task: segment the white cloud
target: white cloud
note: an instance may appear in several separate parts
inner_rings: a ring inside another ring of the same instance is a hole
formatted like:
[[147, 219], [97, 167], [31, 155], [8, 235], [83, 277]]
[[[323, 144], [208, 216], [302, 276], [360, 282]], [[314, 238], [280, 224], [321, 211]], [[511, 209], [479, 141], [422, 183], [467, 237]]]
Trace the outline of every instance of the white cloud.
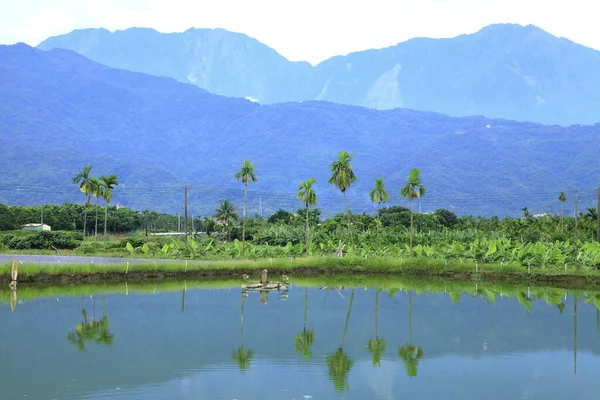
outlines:
[[167, 0], [0, 0], [0, 43], [13, 43], [21, 40], [33, 46], [49, 36], [66, 33], [76, 28], [103, 27], [112, 30], [138, 26], [152, 27], [162, 32], [181, 32], [191, 27], [222, 28], [247, 34], [274, 48], [283, 55], [293, 60], [307, 60], [314, 63], [335, 55], [372, 48], [389, 46], [416, 36], [437, 37], [451, 37], [463, 33], [472, 33], [491, 23], [507, 22], [536, 25], [558, 36], [563, 36], [585, 45], [600, 49], [600, 27], [595, 18], [599, 10], [598, 0], [459, 0], [326, 0], [305, 0], [298, 2], [279, 0]]

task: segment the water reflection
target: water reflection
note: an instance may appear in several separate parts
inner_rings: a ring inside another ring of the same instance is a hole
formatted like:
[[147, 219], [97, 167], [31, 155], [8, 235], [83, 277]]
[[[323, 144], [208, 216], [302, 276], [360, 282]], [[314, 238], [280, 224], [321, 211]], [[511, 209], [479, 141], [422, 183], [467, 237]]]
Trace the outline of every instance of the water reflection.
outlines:
[[[344, 281], [296, 281], [286, 301], [273, 301], [263, 304], [261, 291], [241, 292], [240, 282], [173, 282], [111, 286], [52, 288], [19, 287], [19, 301], [16, 310], [16, 291], [0, 291], [0, 318], [5, 322], [0, 333], [0, 343], [11, 341], [11, 346], [0, 346], [0, 387], [6, 388], [7, 398], [67, 398], [112, 397], [116, 388], [132, 390], [130, 398], [152, 397], [181, 399], [204, 398], [332, 398], [341, 394], [353, 398], [437, 398], [436, 386], [450, 389], [446, 398], [597, 398], [596, 373], [600, 367], [600, 295], [593, 291], [567, 292], [561, 289], [494, 285], [478, 283], [435, 282], [417, 283], [391, 279], [371, 282], [351, 279]], [[326, 287], [336, 287], [338, 295], [327, 297]], [[28, 384], [30, 378], [40, 382], [34, 387]]]
[[379, 294], [381, 290], [376, 288], [375, 293], [375, 337], [369, 340], [367, 345], [368, 349], [371, 354], [372, 358], [372, 365], [377, 367], [381, 365], [381, 358], [383, 353], [386, 349], [386, 341], [378, 335], [378, 325]]
[[350, 318], [354, 296], [355, 289], [352, 289], [345, 321], [341, 342], [335, 353], [327, 356], [326, 361], [328, 368], [329, 379], [333, 382], [336, 390], [341, 391], [348, 388], [348, 384], [347, 379], [353, 364], [353, 360], [344, 351], [344, 344]]
[[89, 322], [87, 316], [87, 311], [85, 308], [84, 296], [82, 294], [81, 301], [81, 322], [76, 326], [75, 330], [68, 334], [67, 339], [81, 352], [87, 352], [86, 342], [94, 342], [97, 344], [108, 346], [112, 345], [114, 340], [114, 335], [109, 328], [109, 321], [105, 311], [105, 295], [102, 295], [102, 316], [100, 320], [96, 322], [96, 295], [93, 296], [93, 317]]
[[398, 349], [399, 358], [404, 362], [407, 374], [410, 377], [417, 377], [417, 372], [418, 364], [424, 354], [422, 348], [413, 344], [412, 339], [412, 291], [408, 291], [408, 324], [409, 338], [408, 343]]
[[310, 349], [313, 344], [314, 340], [314, 331], [311, 329], [307, 329], [307, 320], [308, 298], [308, 287], [304, 287], [304, 318], [303, 329], [298, 335], [294, 337], [294, 342], [296, 351], [300, 354], [304, 356], [304, 358], [308, 360], [312, 359], [312, 355]]
[[241, 324], [240, 345], [237, 349], [232, 352], [232, 357], [238, 365], [240, 372], [244, 372], [250, 368], [250, 362], [254, 353], [251, 349], [245, 348], [244, 343], [244, 301], [249, 295], [245, 292], [241, 294]]

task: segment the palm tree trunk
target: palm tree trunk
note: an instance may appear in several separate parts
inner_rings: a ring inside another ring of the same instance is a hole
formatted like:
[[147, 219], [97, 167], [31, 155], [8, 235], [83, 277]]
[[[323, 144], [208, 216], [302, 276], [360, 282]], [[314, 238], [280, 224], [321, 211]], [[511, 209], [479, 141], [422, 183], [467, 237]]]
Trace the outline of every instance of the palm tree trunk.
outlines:
[[347, 217], [348, 228], [349, 226], [350, 228], [350, 215], [349, 210], [348, 203], [345, 190], [344, 192], [343, 190], [343, 194], [345, 206]]
[[413, 216], [414, 202], [415, 201], [411, 200], [411, 204], [410, 223], [410, 250], [412, 253], [413, 241], [413, 236], [414, 232], [413, 227]]
[[94, 236], [96, 237], [97, 235], [97, 231], [98, 215], [98, 210], [96, 207], [95, 218], [95, 232]]
[[244, 198], [243, 217], [243, 221], [242, 226], [243, 224], [242, 237], [242, 241], [241, 256], [244, 257], [245, 234], [246, 213], [246, 209], [247, 189], [247, 183], [245, 183], [244, 186]]
[[108, 212], [108, 208], [109, 204], [107, 201], [105, 211], [104, 232], [104, 236], [106, 237], [107, 233], [107, 226]]
[[340, 348], [343, 348], [346, 334], [350, 317], [352, 305], [353, 304], [354, 290], [356, 289], [352, 289], [352, 293], [350, 299], [349, 305], [345, 322], [342, 339], [341, 343]]
[[561, 233], [564, 229], [564, 225], [563, 221], [564, 215], [564, 204], [561, 200]]
[[84, 239], [86, 235], [87, 215], [87, 207], [88, 206], [84, 205], [84, 218], [83, 229]]
[[305, 229], [306, 233], [306, 255], [309, 256], [309, 244], [310, 240], [309, 227], [309, 205], [307, 201], [306, 206], [306, 225]]

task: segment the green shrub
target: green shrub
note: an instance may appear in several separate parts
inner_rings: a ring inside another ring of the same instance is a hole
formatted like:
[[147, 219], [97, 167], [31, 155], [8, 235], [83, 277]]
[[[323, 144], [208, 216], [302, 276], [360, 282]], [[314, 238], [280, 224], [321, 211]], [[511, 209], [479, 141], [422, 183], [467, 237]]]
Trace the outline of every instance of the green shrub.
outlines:
[[81, 241], [76, 239], [82, 237], [81, 235], [75, 232], [57, 231], [42, 231], [23, 237], [13, 237], [7, 246], [11, 249], [19, 250], [32, 249], [46, 249], [50, 250], [55, 249], [73, 249], [77, 247]]

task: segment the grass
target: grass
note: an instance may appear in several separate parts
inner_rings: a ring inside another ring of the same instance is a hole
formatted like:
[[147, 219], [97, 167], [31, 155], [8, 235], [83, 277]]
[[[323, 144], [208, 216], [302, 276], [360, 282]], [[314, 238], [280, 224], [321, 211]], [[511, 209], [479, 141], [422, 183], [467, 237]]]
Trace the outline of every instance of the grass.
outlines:
[[[123, 263], [101, 264], [51, 264], [19, 263], [19, 283], [90, 281], [135, 279], [219, 277], [238, 277], [244, 272], [258, 279], [261, 270], [265, 268], [270, 271], [271, 277], [286, 274], [297, 277], [344, 275], [394, 275], [424, 277], [448, 277], [465, 280], [508, 281], [532, 283], [557, 283], [584, 286], [600, 285], [600, 272], [596, 270], [588, 270], [571, 268], [567, 271], [554, 269], [528, 268], [515, 264], [476, 264], [472, 262], [446, 262], [438, 259], [381, 257], [377, 258], [340, 257], [310, 257], [306, 258], [285, 258], [256, 260], [196, 261], [151, 259], [134, 261], [123, 258]], [[0, 264], [0, 284], [8, 284], [10, 280], [11, 263]]]

